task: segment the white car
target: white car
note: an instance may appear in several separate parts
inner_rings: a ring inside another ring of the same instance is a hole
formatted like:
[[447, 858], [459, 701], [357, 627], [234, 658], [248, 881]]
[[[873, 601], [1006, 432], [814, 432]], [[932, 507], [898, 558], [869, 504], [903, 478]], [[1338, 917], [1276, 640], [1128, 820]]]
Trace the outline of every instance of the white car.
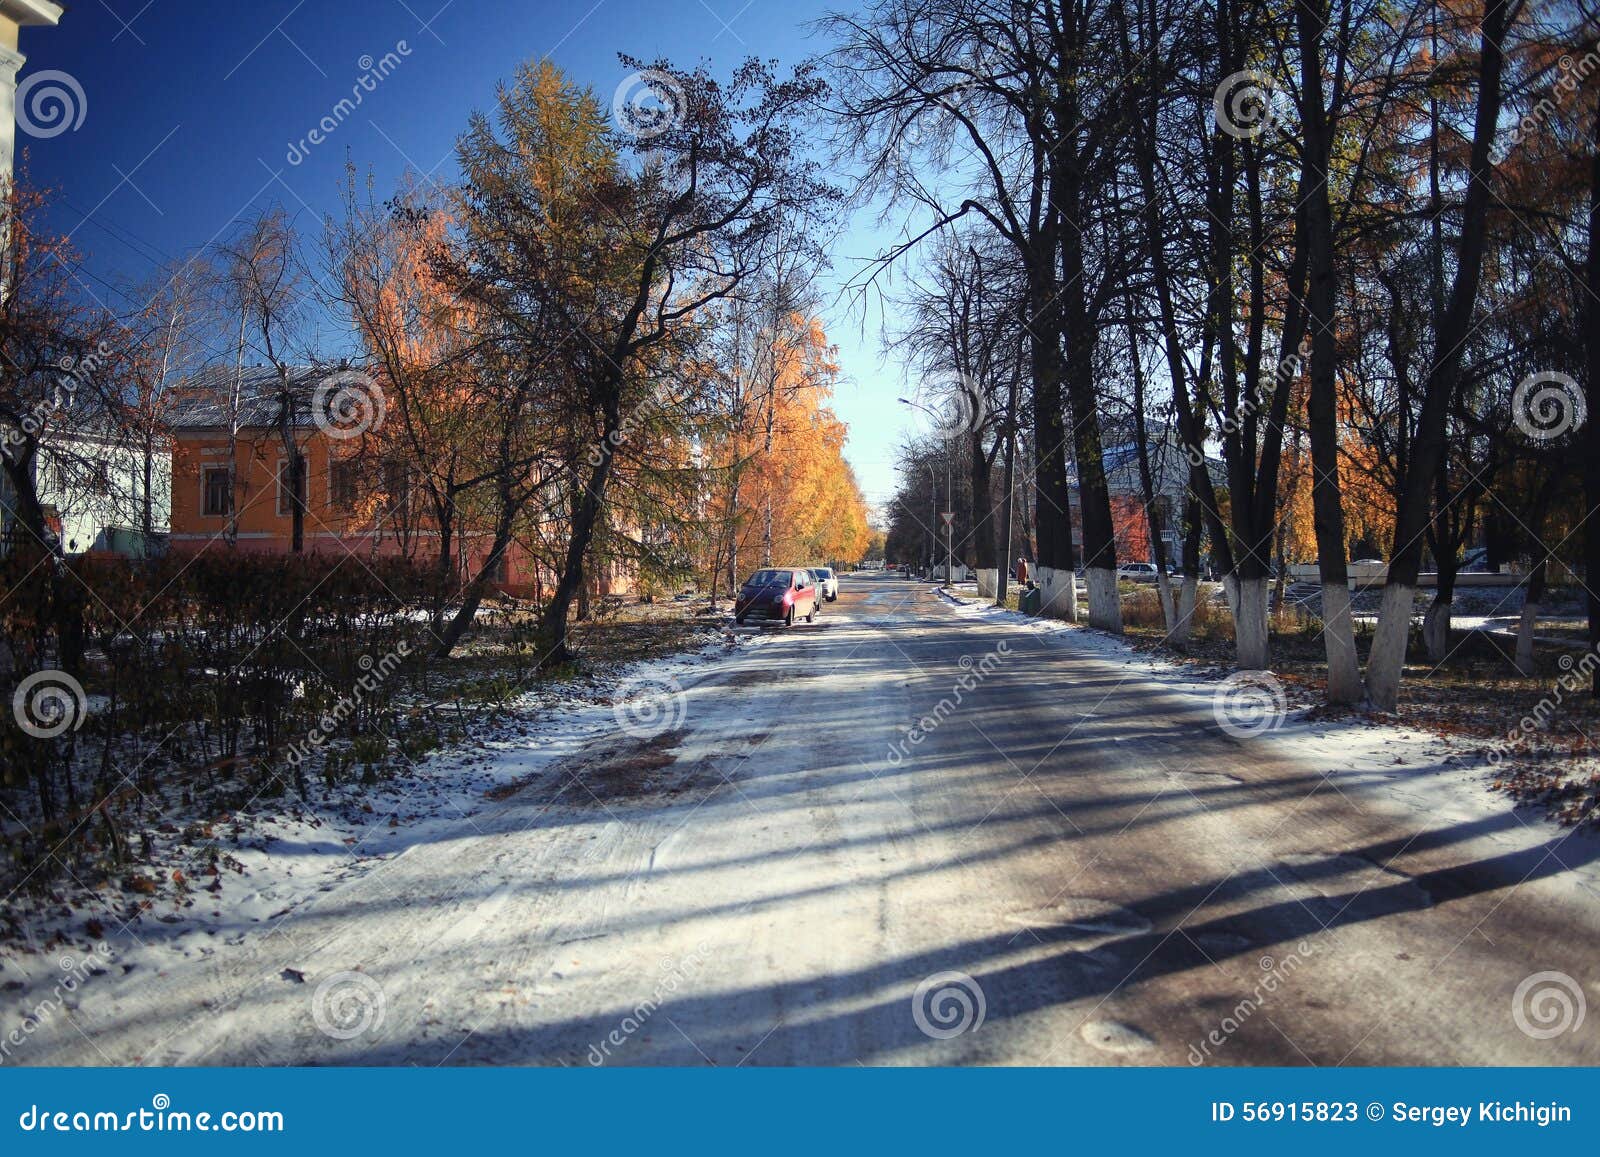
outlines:
[[1116, 574], [1119, 579], [1129, 580], [1139, 582], [1155, 582], [1159, 576], [1156, 566], [1152, 563], [1126, 563], [1117, 568]]
[[836, 573], [829, 567], [812, 567], [810, 570], [816, 581], [819, 591], [828, 602], [836, 601], [838, 596], [838, 579]]

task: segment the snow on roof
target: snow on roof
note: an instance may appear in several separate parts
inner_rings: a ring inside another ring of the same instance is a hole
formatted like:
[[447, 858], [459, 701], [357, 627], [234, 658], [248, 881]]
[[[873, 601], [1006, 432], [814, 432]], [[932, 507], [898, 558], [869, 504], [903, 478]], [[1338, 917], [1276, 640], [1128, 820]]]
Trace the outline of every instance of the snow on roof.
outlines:
[[[268, 364], [242, 367], [216, 366], [191, 376], [176, 388], [169, 421], [173, 430], [194, 430], [230, 428], [236, 387], [238, 428], [274, 427], [280, 422], [284, 378], [277, 367]], [[297, 365], [284, 368], [291, 399], [293, 425], [304, 427], [313, 424], [312, 405], [318, 385], [347, 367]]]

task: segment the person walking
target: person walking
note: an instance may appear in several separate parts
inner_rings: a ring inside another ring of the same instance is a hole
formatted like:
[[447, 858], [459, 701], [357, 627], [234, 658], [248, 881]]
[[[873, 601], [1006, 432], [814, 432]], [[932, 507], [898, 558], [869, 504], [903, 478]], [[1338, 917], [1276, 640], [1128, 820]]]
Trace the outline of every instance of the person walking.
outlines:
[[1020, 587], [1024, 587], [1029, 585], [1029, 567], [1027, 562], [1024, 558], [1020, 557], [1016, 561], [1013, 573], [1015, 580]]

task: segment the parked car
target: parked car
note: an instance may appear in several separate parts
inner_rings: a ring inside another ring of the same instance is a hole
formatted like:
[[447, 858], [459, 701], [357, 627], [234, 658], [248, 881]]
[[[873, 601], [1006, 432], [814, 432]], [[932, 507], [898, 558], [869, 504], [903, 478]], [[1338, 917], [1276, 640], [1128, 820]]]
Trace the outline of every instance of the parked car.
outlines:
[[796, 568], [764, 568], [753, 573], [742, 586], [735, 603], [735, 620], [742, 625], [749, 618], [779, 621], [789, 626], [802, 617], [806, 622], [814, 621], [817, 611], [818, 588], [809, 571]]
[[816, 581], [819, 595], [829, 602], [836, 601], [838, 596], [838, 577], [830, 567], [811, 567], [810, 572]]
[[1142, 563], [1126, 563], [1118, 567], [1116, 572], [1117, 578], [1140, 582], [1155, 582], [1159, 576], [1156, 566], [1152, 563], [1144, 562]]

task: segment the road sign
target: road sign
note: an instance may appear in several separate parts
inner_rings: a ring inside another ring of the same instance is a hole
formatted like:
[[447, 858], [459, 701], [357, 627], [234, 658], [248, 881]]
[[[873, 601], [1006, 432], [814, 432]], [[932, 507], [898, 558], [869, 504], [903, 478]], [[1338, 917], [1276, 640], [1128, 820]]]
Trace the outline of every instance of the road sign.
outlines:
[[954, 513], [949, 511], [944, 511], [939, 513], [943, 522], [947, 527], [951, 525], [953, 521]]

